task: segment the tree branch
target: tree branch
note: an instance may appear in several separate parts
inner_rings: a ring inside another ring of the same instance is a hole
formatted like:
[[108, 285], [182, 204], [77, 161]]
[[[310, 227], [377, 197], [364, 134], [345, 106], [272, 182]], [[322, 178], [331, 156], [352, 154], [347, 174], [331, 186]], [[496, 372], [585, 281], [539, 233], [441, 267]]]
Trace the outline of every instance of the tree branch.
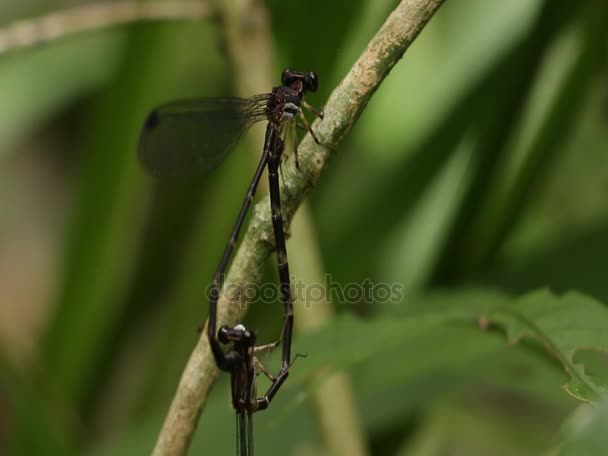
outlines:
[[[292, 162], [284, 167], [285, 177], [281, 190], [284, 220], [289, 223], [298, 207], [317, 182], [340, 141], [350, 130], [365, 108], [370, 98], [393, 67], [445, 0], [403, 0], [391, 14], [350, 71], [331, 95], [325, 107], [325, 120], [315, 122], [314, 129], [320, 141], [329, 147], [320, 147], [307, 135], [299, 147], [301, 170], [296, 170]], [[209, 346], [205, 328], [187, 364], [154, 450], [154, 455], [185, 455], [188, 448], [201, 412], [216, 375], [217, 371]], [[269, 203], [265, 200], [255, 206], [252, 218], [241, 245], [237, 252], [225, 282], [224, 290], [239, 290], [249, 284], [260, 282], [264, 263], [272, 251], [273, 239]], [[218, 304], [218, 319], [221, 324], [233, 324], [244, 316], [245, 307], [242, 297], [223, 295]]]
[[199, 20], [208, 16], [210, 12], [207, 2], [192, 0], [183, 1], [171, 0], [159, 0], [144, 2], [134, 1], [101, 2], [74, 7], [66, 10], [53, 12], [36, 18], [17, 21], [0, 28], [0, 55], [23, 48], [35, 46], [76, 33], [84, 32], [141, 21], [178, 20]]

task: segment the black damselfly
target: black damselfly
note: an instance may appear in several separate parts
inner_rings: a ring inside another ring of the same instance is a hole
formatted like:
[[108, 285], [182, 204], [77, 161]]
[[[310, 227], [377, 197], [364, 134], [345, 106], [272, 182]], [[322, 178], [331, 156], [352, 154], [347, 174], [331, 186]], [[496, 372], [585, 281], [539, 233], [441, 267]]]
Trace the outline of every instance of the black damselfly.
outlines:
[[[290, 133], [294, 142], [295, 164], [299, 168], [297, 149], [297, 126], [309, 131], [316, 143], [321, 144], [301, 110], [303, 106], [321, 119], [324, 114], [306, 103], [304, 94], [318, 90], [318, 76], [313, 72], [303, 73], [285, 69], [281, 78], [282, 85], [274, 88], [271, 93], [254, 96], [250, 98], [209, 98], [172, 102], [161, 106], [150, 113], [146, 120], [140, 137], [139, 156], [145, 168], [154, 175], [165, 176], [206, 172], [221, 162], [249, 126], [261, 120], [268, 121], [262, 155], [212, 282], [209, 304], [208, 337], [217, 366], [231, 375], [232, 402], [237, 418], [237, 455], [253, 455], [251, 414], [267, 408], [289, 373], [293, 324], [293, 306], [279, 188], [279, 171], [285, 146], [285, 136]], [[224, 325], [217, 330], [217, 306], [223, 277], [247, 212], [263, 172], [267, 166], [268, 172], [270, 201], [284, 319], [279, 340], [270, 344], [256, 346], [256, 334], [241, 324], [231, 327]], [[270, 374], [256, 358], [256, 353], [273, 348], [283, 342], [281, 366], [276, 375]], [[272, 381], [264, 396], [256, 397], [256, 378], [261, 371]], [[221, 345], [228, 345], [225, 352]]]

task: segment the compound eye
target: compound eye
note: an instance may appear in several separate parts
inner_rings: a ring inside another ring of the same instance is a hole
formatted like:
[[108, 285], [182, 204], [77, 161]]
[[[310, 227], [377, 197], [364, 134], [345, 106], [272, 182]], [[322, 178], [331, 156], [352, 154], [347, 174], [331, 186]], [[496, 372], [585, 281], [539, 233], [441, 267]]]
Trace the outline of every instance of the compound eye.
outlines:
[[218, 333], [217, 337], [220, 342], [224, 344], [230, 343], [229, 342], [228, 327], [224, 326], [223, 326], [218, 330]]
[[293, 78], [293, 72], [291, 69], [287, 68], [283, 70], [281, 77], [281, 81], [284, 86], [288, 85], [292, 82]]
[[319, 86], [319, 82], [318, 75], [314, 72], [310, 72], [306, 74], [304, 84], [305, 82], [305, 87], [307, 91], [311, 92], [315, 92], [318, 90]]
[[244, 339], [248, 341], [249, 341], [250, 344], [255, 344], [256, 338], [256, 336], [254, 332], [249, 330], [246, 330], [244, 334]]

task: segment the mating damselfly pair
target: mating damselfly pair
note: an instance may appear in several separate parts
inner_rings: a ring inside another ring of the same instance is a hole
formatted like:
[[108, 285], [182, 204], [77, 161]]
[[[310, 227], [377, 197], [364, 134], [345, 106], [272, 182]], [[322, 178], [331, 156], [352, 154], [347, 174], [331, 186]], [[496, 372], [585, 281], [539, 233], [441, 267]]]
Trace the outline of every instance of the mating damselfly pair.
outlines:
[[[237, 455], [253, 455], [252, 416], [255, 412], [266, 409], [288, 376], [292, 362], [291, 351], [294, 314], [280, 195], [279, 174], [287, 136], [291, 135], [296, 165], [299, 169], [297, 142], [297, 127], [309, 132], [316, 143], [321, 144], [302, 111], [302, 106], [319, 118], [323, 118], [323, 112], [315, 109], [304, 100], [304, 94], [318, 91], [319, 81], [315, 72], [306, 73], [285, 69], [281, 77], [281, 85], [273, 88], [272, 92], [247, 98], [206, 98], [171, 102], [157, 108], [148, 115], [141, 133], [139, 148], [139, 159], [149, 172], [160, 177], [207, 172], [219, 164], [249, 127], [258, 121], [267, 120], [267, 124], [262, 155], [247, 192], [212, 282], [207, 330], [210, 345], [217, 366], [231, 375], [232, 404], [237, 415]], [[283, 325], [278, 341], [256, 346], [256, 333], [240, 323], [232, 327], [224, 325], [217, 329], [217, 306], [224, 275], [246, 215], [265, 168], [267, 169], [272, 220], [283, 309]], [[255, 354], [273, 349], [282, 343], [281, 366], [276, 374], [270, 373], [257, 358]], [[264, 395], [257, 396], [256, 379], [261, 372], [272, 382]]]

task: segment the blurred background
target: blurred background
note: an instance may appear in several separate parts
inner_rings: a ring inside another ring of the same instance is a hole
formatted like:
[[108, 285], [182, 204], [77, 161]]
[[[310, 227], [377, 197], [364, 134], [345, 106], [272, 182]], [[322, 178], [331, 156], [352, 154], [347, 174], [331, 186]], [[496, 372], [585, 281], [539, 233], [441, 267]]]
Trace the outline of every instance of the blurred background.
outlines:
[[[606, 259], [608, 255], [608, 6], [604, 1], [526, 0], [451, 0], [445, 4], [380, 87], [309, 198], [304, 215], [298, 213], [291, 230], [297, 232], [300, 215], [305, 218], [307, 242], [288, 241], [290, 260], [296, 272], [303, 247], [315, 257], [314, 273], [342, 284], [371, 281], [403, 285], [403, 300], [388, 303], [331, 301], [336, 316], [321, 334], [301, 332], [294, 341], [294, 352], [305, 353], [269, 411], [255, 416], [257, 454], [322, 454], [325, 432], [310, 398], [329, 373], [315, 375], [323, 360], [345, 370], [352, 385], [353, 415], [369, 455], [544, 455], [559, 444], [563, 423], [581, 404], [561, 388], [568, 379], [561, 364], [538, 343], [508, 345], [502, 331], [473, 324], [479, 308], [503, 303], [531, 290], [547, 287], [557, 293], [575, 290], [607, 303]], [[254, 130], [214, 173], [192, 179], [155, 182], [137, 165], [137, 136], [146, 113], [161, 101], [194, 96], [249, 95], [236, 41], [221, 18], [232, 2], [215, 2], [201, 19], [145, 22], [72, 34], [31, 47], [8, 42], [11, 23], [86, 4], [75, 0], [0, 2], [0, 174], [0, 455], [149, 454], [208, 309], [202, 293], [212, 276], [261, 150]], [[289, 2], [269, 0], [250, 6], [267, 17], [267, 50], [246, 50], [252, 74], [266, 71], [273, 87], [285, 66], [319, 73], [321, 89], [307, 100], [320, 107], [398, 2], [356, 0]], [[234, 450], [234, 424], [225, 374], [210, 394], [190, 454], [231, 454]], [[279, 307], [253, 304], [246, 322], [269, 340], [281, 327]], [[471, 316], [469, 324], [445, 322], [426, 328], [412, 316], [423, 311], [443, 315], [455, 308]], [[384, 322], [407, 317], [391, 344], [362, 336], [385, 332]], [[608, 363], [601, 353], [586, 353], [600, 378]], [[277, 282], [273, 259], [266, 266], [264, 282]], [[271, 67], [261, 67], [269, 51]]]

